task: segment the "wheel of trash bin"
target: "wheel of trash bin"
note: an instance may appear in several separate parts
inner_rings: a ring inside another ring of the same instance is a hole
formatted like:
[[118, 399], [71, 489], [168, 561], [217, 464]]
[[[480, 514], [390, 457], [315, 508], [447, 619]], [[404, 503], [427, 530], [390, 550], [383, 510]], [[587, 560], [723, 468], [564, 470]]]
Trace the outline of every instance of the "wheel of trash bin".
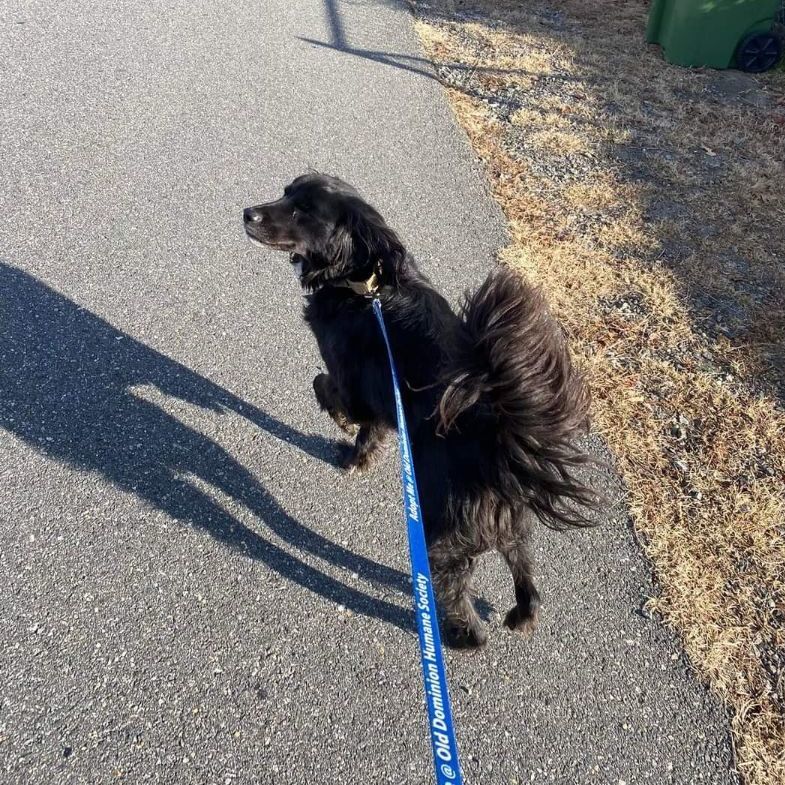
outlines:
[[782, 42], [778, 36], [770, 33], [754, 33], [744, 38], [738, 46], [736, 56], [736, 63], [741, 70], [749, 72], [758, 73], [768, 70], [778, 63], [782, 55]]

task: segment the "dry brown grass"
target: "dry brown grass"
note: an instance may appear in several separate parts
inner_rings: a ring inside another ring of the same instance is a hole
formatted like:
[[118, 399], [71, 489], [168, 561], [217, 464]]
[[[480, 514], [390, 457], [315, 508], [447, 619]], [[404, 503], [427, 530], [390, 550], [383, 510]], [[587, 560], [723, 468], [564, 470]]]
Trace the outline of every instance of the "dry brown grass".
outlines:
[[785, 247], [785, 75], [781, 73], [756, 81], [730, 73], [691, 71], [667, 65], [655, 48], [643, 45], [646, 7], [640, 0], [562, 0], [552, 7], [536, 2], [478, 0], [470, 7], [445, 0], [430, 0], [417, 25], [428, 54], [442, 66], [454, 110], [486, 166], [492, 187], [509, 220], [511, 242], [500, 258], [543, 285], [586, 367], [593, 391], [595, 422], [614, 452], [629, 490], [629, 506], [662, 588], [652, 603], [680, 633], [692, 662], [730, 708], [739, 770], [751, 785], [781, 785], [785, 780], [785, 419], [781, 397], [785, 392], [785, 277], [782, 254]]

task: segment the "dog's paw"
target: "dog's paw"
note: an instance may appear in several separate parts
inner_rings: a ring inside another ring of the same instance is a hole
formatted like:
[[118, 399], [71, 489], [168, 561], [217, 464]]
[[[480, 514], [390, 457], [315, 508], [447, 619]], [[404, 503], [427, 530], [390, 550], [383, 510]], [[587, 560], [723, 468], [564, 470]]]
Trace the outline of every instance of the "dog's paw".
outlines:
[[509, 629], [520, 633], [527, 638], [531, 636], [536, 629], [538, 623], [539, 613], [537, 610], [529, 614], [523, 614], [517, 604], [507, 613], [504, 623]]
[[360, 426], [348, 419], [343, 413], [337, 412], [330, 412], [330, 415], [338, 427], [345, 433], [350, 436], [355, 437], [359, 431]]
[[465, 627], [452, 624], [447, 624], [444, 629], [445, 644], [451, 648], [466, 650], [476, 650], [484, 646], [487, 642], [487, 635], [484, 629], [478, 626], [472, 627]]
[[336, 442], [336, 457], [335, 464], [345, 475], [361, 474], [369, 468], [371, 463], [367, 456], [358, 456], [354, 445], [343, 442]]
[[371, 466], [373, 462], [367, 455], [357, 455], [353, 449], [349, 447], [349, 454], [345, 456], [341, 463], [341, 467], [346, 475], [364, 474]]

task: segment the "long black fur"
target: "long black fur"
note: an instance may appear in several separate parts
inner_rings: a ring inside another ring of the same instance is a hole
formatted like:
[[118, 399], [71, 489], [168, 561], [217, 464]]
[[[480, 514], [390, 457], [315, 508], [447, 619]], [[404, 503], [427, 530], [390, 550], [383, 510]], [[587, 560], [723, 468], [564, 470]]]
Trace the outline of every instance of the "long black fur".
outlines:
[[504, 266], [496, 269], [473, 295], [467, 296], [459, 316], [430, 284], [383, 218], [352, 187], [335, 178], [313, 173], [301, 176], [286, 188], [282, 199], [245, 210], [244, 218], [247, 235], [262, 244], [289, 251], [307, 295], [304, 316], [317, 340], [327, 371], [313, 381], [318, 404], [347, 432], [357, 433], [354, 447], [344, 464], [349, 472], [368, 468], [388, 432], [397, 428], [388, 359], [369, 299], [346, 286], [346, 282], [365, 282], [375, 271], [393, 353], [398, 367], [420, 493], [434, 583], [445, 620], [446, 637], [454, 645], [479, 646], [487, 635], [471, 601], [471, 578], [477, 556], [493, 548], [503, 555], [513, 575], [516, 603], [506, 617], [507, 627], [528, 631], [535, 626], [540, 599], [534, 584], [526, 543], [535, 517], [555, 529], [589, 524], [582, 508], [594, 506], [597, 498], [572, 472], [588, 459], [573, 441], [587, 427], [589, 398], [582, 380], [572, 367], [563, 336], [538, 291]]

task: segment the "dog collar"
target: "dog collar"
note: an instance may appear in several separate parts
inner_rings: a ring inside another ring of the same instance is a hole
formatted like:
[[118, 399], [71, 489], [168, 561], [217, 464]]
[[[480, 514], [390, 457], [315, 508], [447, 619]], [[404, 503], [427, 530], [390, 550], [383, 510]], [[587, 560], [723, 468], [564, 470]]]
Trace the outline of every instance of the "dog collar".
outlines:
[[353, 281], [346, 279], [336, 282], [327, 284], [334, 287], [348, 288], [357, 294], [368, 297], [375, 295], [378, 291], [379, 287], [379, 283], [376, 269], [370, 277], [363, 281]]
[[[313, 287], [309, 287], [312, 294], [326, 286], [337, 288], [347, 288], [357, 294], [367, 297], [371, 297], [377, 294], [380, 288], [381, 264], [377, 261], [375, 268], [371, 275], [367, 279], [360, 281], [352, 281], [348, 279], [344, 279], [336, 281], [325, 281], [321, 285]], [[295, 273], [299, 281], [303, 285], [302, 262], [294, 263], [295, 269]]]

